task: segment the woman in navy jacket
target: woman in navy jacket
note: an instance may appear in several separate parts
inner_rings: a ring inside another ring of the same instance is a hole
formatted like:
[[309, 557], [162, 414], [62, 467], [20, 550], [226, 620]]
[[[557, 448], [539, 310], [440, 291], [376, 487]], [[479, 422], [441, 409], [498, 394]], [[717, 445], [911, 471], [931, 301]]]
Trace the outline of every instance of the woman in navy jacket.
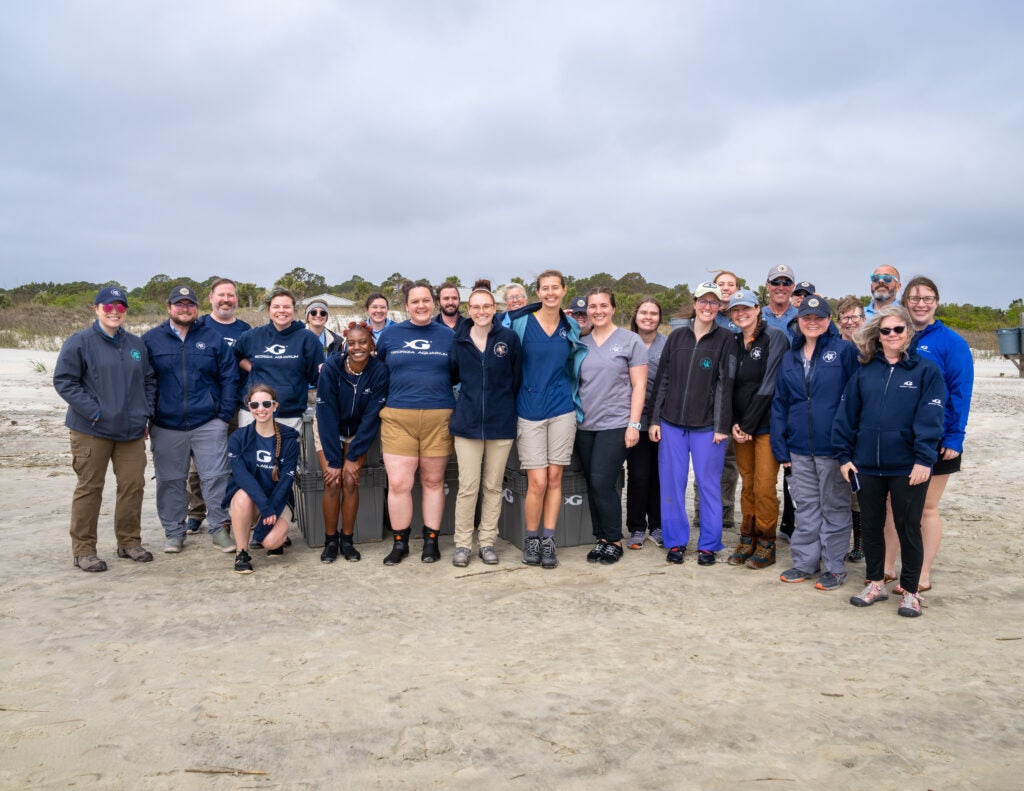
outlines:
[[239, 573], [251, 573], [253, 569], [247, 550], [251, 532], [253, 539], [268, 549], [268, 554], [281, 555], [289, 527], [289, 518], [284, 515], [285, 507], [292, 508], [294, 477], [298, 459], [298, 432], [274, 419], [279, 406], [274, 388], [254, 382], [243, 401], [255, 420], [231, 435], [227, 444], [231, 475], [223, 505], [230, 508], [232, 531], [236, 544], [235, 571]]
[[868, 582], [862, 593], [851, 598], [851, 604], [864, 607], [888, 598], [884, 582], [884, 527], [887, 497], [889, 498], [901, 549], [902, 566], [899, 584], [903, 591], [899, 614], [913, 618], [921, 614], [918, 584], [922, 560], [921, 518], [931, 473], [943, 432], [946, 391], [941, 372], [935, 364], [909, 351], [913, 339], [909, 313], [900, 305], [881, 308], [856, 337], [862, 365], [849, 382], [831, 432], [837, 461], [854, 489], [859, 483], [863, 538]]
[[515, 332], [494, 324], [495, 300], [488, 281], [478, 279], [468, 300], [470, 319], [457, 330], [450, 360], [453, 381], [459, 385], [459, 394], [451, 420], [450, 432], [453, 436], [459, 471], [459, 486], [455, 510], [455, 548], [452, 565], [459, 567], [469, 565], [476, 505], [481, 488], [483, 492], [478, 538], [480, 559], [486, 564], [496, 564], [499, 560], [494, 548], [498, 533], [504, 469], [517, 430], [516, 399], [521, 382], [522, 364], [521, 344]]
[[366, 454], [380, 429], [380, 411], [388, 397], [389, 373], [386, 365], [373, 356], [374, 346], [372, 331], [365, 323], [353, 324], [344, 332], [346, 349], [330, 356], [320, 372], [316, 408], [316, 421], [322, 449], [317, 452], [324, 479], [323, 507], [325, 530], [325, 545], [320, 560], [329, 564], [336, 560], [339, 552], [338, 520], [340, 512], [342, 523], [339, 549], [346, 561], [358, 561], [362, 557], [352, 542], [359, 501], [359, 481]]

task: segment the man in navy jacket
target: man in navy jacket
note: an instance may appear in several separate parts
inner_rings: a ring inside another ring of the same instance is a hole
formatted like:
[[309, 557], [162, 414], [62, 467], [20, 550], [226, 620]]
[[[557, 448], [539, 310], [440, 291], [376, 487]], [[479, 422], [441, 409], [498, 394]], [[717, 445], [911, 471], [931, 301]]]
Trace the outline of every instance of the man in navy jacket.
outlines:
[[207, 508], [207, 518], [214, 545], [225, 552], [234, 552], [235, 546], [225, 526], [229, 517], [222, 504], [230, 474], [227, 456], [227, 433], [237, 400], [238, 373], [234, 355], [219, 333], [202, 323], [198, 323], [198, 298], [190, 288], [184, 285], [173, 288], [167, 300], [168, 320], [143, 335], [157, 379], [157, 402], [150, 433], [157, 484], [157, 512], [165, 531], [165, 553], [181, 552], [185, 540], [188, 499], [186, 488], [190, 459], [194, 458]]

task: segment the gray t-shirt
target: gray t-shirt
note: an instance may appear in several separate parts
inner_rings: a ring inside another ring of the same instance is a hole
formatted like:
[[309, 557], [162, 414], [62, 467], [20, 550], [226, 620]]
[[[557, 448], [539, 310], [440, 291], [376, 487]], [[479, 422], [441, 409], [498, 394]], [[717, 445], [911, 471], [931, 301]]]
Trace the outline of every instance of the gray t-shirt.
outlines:
[[630, 420], [630, 407], [632, 392], [629, 369], [648, 364], [648, 350], [638, 335], [618, 327], [599, 347], [591, 335], [583, 336], [582, 341], [588, 348], [588, 353], [583, 361], [580, 373], [579, 393], [585, 418], [579, 427], [584, 430], [598, 431], [603, 430], [625, 428]]

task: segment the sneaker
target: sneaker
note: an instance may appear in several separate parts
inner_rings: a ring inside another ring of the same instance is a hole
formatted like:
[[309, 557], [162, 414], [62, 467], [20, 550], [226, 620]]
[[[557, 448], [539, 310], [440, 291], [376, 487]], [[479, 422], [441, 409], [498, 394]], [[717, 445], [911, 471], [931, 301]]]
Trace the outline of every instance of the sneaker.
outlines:
[[541, 564], [541, 550], [539, 537], [526, 537], [524, 541], [523, 556], [522, 562], [527, 565], [537, 566]]
[[553, 537], [541, 538], [540, 544], [541, 558], [541, 567], [545, 569], [552, 569], [556, 568], [558, 564], [555, 540]]
[[646, 532], [642, 529], [637, 531], [633, 531], [630, 535], [628, 545], [629, 549], [634, 550], [639, 550], [643, 548], [644, 543], [646, 536]]
[[716, 563], [716, 555], [714, 552], [703, 550], [698, 550], [698, 564], [702, 566], [712, 565]]
[[899, 616], [912, 617], [918, 617], [922, 614], [920, 597], [916, 594], [908, 592], [904, 592], [898, 611]]
[[213, 533], [211, 538], [213, 545], [221, 551], [227, 553], [234, 552], [236, 549], [235, 543], [228, 530], [224, 528], [220, 528], [216, 533]]
[[659, 547], [663, 547], [663, 543], [662, 528], [654, 528], [650, 530], [650, 537], [653, 542]]
[[117, 557], [124, 558], [137, 562], [151, 562], [153, 559], [153, 555], [139, 544], [131, 547], [117, 549]]
[[496, 552], [492, 546], [484, 546], [479, 548], [479, 556], [483, 563], [489, 565], [495, 565], [499, 563], [499, 558]]
[[275, 549], [270, 549], [265, 552], [268, 557], [276, 557], [284, 555], [284, 545], [283, 545]]
[[292, 542], [290, 538], [287, 535], [283, 544], [283, 547], [290, 547], [292, 546]]
[[807, 580], [810, 575], [795, 568], [791, 568], [783, 572], [780, 576], [780, 581], [787, 583], [801, 583]]
[[592, 549], [587, 554], [586, 559], [588, 562], [595, 563], [599, 562], [604, 555], [608, 544], [603, 541], [598, 541]]
[[831, 572], [825, 572], [818, 580], [815, 584], [816, 589], [824, 591], [833, 591], [845, 584], [847, 578], [846, 574], [837, 575]]
[[456, 567], [467, 567], [470, 561], [470, 549], [466, 547], [456, 547], [453, 554], [452, 561], [452, 565]]
[[249, 549], [258, 550], [262, 550], [263, 546], [261, 542], [254, 539], [251, 539], [249, 545]]
[[202, 528], [202, 520], [197, 520], [192, 518], [188, 518], [185, 523], [186, 529], [186, 534], [191, 535], [199, 534], [205, 532]]
[[169, 538], [166, 539], [163, 551], [169, 554], [179, 553], [182, 551], [185, 540], [184, 536]]
[[606, 548], [603, 555], [599, 561], [602, 565], [611, 565], [616, 563], [620, 560], [624, 553], [622, 546], [610, 542], [605, 545]]
[[667, 562], [677, 564], [683, 564], [686, 548], [685, 546], [683, 547], [673, 547], [668, 550], [666, 557]]
[[241, 550], [236, 553], [236, 557], [234, 563], [234, 572], [242, 574], [248, 574], [254, 572], [249, 554], [245, 550]]
[[855, 548], [849, 552], [845, 558], [846, 562], [863, 562], [865, 559], [864, 552], [860, 549]]
[[861, 593], [850, 598], [850, 604], [860, 607], [865, 607], [870, 606], [877, 601], [883, 601], [888, 599], [888, 593], [883, 583], [878, 583], [869, 581]]
[[319, 559], [323, 563], [334, 563], [338, 557], [339, 547], [337, 535], [333, 535], [326, 538], [324, 548]]
[[76, 556], [74, 559], [74, 565], [83, 571], [90, 572], [102, 572], [107, 570], [107, 564], [95, 555], [88, 555], [84, 556]]

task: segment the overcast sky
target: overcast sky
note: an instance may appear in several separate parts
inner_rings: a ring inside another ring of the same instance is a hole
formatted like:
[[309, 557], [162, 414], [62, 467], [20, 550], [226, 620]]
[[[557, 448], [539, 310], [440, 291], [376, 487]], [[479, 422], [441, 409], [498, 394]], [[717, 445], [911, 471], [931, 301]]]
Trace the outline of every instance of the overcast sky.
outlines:
[[143, 1], [3, 2], [0, 22], [0, 288], [32, 281], [117, 280], [132, 288], [159, 273], [200, 278], [216, 274], [266, 285], [296, 265], [324, 275], [331, 284], [357, 274], [376, 282], [396, 271], [415, 277], [531, 277], [550, 266], [578, 276], [635, 271], [664, 284], [699, 282], [720, 267], [760, 284], [771, 265], [785, 262], [829, 296], [866, 292], [869, 271], [883, 262], [937, 280], [943, 300], [1003, 306], [1024, 294], [1024, 51], [1020, 2], [732, 2], [716, 0], [534, 2], [261, 0]]

